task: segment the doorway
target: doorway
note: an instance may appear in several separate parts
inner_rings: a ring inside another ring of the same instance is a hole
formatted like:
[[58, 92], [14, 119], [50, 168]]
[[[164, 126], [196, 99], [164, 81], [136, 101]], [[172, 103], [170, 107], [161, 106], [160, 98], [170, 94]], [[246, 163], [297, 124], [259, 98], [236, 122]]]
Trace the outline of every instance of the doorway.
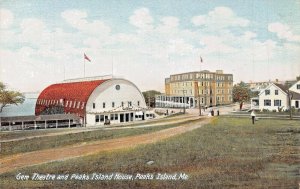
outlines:
[[126, 122], [129, 122], [129, 113], [127, 113], [125, 114]]
[[120, 122], [124, 122], [124, 114], [120, 114]]

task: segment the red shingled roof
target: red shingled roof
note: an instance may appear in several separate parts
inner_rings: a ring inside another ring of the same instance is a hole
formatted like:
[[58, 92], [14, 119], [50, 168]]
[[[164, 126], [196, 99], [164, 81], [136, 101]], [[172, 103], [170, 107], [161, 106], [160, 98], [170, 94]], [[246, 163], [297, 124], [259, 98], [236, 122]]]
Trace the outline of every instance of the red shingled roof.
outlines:
[[[51, 85], [42, 91], [38, 98], [35, 109], [35, 114], [38, 115], [48, 107], [56, 106], [60, 104], [62, 98], [63, 100], [64, 113], [73, 113], [83, 117], [85, 113], [85, 107], [88, 100], [91, 94], [96, 87], [100, 85], [107, 80], [94, 80], [92, 81], [87, 81], [67, 83], [63, 83], [55, 84]], [[75, 108], [74, 106], [75, 103]]]

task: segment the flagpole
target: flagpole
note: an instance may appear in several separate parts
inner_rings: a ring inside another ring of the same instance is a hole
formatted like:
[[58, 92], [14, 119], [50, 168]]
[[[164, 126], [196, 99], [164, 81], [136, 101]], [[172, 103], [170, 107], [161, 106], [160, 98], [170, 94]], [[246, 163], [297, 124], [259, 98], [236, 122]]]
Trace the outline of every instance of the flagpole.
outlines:
[[85, 57], [84, 59], [84, 79], [85, 77]]
[[111, 53], [112, 63], [112, 79], [113, 77], [113, 68], [114, 64], [113, 55]]
[[201, 70], [202, 59], [201, 56], [199, 56], [200, 64], [200, 72]]
[[64, 64], [64, 71], [63, 69], [64, 73], [64, 81], [65, 79], [65, 61]]

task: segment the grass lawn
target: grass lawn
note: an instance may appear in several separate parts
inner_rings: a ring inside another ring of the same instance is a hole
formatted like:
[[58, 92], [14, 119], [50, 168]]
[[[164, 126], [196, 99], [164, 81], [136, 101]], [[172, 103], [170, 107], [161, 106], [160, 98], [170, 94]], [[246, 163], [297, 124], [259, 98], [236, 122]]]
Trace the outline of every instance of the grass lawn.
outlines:
[[9, 155], [24, 152], [29, 152], [39, 150], [52, 148], [79, 143], [98, 140], [110, 139], [128, 136], [141, 134], [153, 132], [168, 128], [175, 127], [185, 123], [189, 123], [192, 121], [186, 121], [179, 124], [175, 123], [171, 124], [167, 124], [162, 126], [157, 126], [141, 128], [126, 129], [110, 130], [103, 130], [85, 131], [78, 133], [71, 133], [62, 135], [41, 137], [37, 138], [27, 139], [20, 141], [13, 141], [9, 142], [1, 143], [1, 148], [0, 155]]
[[[299, 149], [300, 143], [300, 126], [299, 121], [281, 120], [260, 120], [253, 126], [249, 118], [232, 118], [220, 117], [215, 119], [212, 123], [204, 126], [196, 130], [154, 144], [142, 145], [136, 148], [94, 155], [63, 161], [34, 166], [7, 173], [0, 175], [0, 185], [4, 188], [23, 188], [33, 187], [56, 188], [252, 188], [298, 188], [300, 163], [299, 159], [300, 153]], [[109, 181], [80, 181], [76, 180], [60, 181], [17, 181], [14, 176], [19, 172], [30, 175], [35, 172], [40, 173], [65, 174], [79, 173], [92, 174], [93, 172], [102, 173], [107, 173], [118, 172], [130, 174], [143, 173], [185, 173], [190, 176], [188, 180], [165, 181], [153, 180]], [[151, 160], [155, 162], [149, 166], [146, 162]]]

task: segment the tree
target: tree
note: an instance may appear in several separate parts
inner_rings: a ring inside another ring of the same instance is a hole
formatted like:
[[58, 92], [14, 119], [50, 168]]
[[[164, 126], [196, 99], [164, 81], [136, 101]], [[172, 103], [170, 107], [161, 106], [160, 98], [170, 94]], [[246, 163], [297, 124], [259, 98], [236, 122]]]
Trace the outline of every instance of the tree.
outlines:
[[161, 93], [161, 92], [153, 90], [151, 90], [143, 92], [143, 95], [145, 99], [146, 103], [149, 107], [155, 107], [155, 95], [160, 95]]
[[245, 102], [250, 100], [251, 91], [250, 90], [247, 85], [243, 82], [238, 83], [240, 84], [235, 84], [233, 88], [233, 98], [234, 102], [239, 102], [240, 106], [240, 110], [242, 110], [243, 104]]
[[22, 104], [24, 102], [25, 98], [23, 94], [19, 92], [15, 91], [7, 90], [6, 86], [1, 81], [0, 83], [0, 112], [2, 112], [3, 108], [10, 105], [15, 104], [15, 105]]

